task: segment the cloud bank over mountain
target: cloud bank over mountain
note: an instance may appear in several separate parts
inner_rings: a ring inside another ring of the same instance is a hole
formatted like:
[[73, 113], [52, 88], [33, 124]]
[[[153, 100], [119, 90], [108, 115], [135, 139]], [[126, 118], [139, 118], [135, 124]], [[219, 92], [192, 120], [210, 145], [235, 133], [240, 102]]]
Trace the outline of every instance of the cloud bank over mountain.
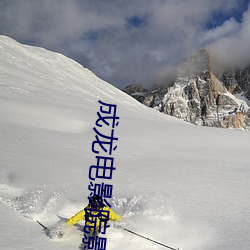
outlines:
[[142, 1], [136, 0], [124, 1], [120, 0], [114, 1], [87, 0], [83, 1], [75, 0], [71, 1], [61, 0], [33, 1], [29, 0], [19, 1], [12, 1], [2, 0], [0, 4], [0, 33], [10, 36], [21, 42], [40, 46], [63, 53], [81, 63], [93, 71], [99, 76], [120, 88], [132, 83], [142, 83], [147, 86], [154, 82], [164, 80], [165, 75], [184, 58], [201, 48], [211, 46], [214, 51], [224, 63], [232, 62], [232, 58], [241, 63], [248, 63], [249, 57], [245, 51], [249, 51], [250, 25], [250, 13], [247, 0], [198, 1], [194, 0], [177, 1], [169, 0]]

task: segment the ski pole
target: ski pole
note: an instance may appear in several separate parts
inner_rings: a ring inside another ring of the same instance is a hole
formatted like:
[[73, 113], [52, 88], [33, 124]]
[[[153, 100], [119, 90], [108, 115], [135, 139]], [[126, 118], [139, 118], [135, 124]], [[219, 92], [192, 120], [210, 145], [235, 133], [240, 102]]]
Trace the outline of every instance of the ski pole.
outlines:
[[128, 229], [121, 227], [122, 229], [130, 233], [138, 236], [143, 238], [147, 240], [155, 243], [162, 246], [172, 250], [182, 250], [179, 248], [174, 248], [161, 243], [157, 241], [153, 240], [149, 238], [139, 234]]
[[37, 220], [37, 223], [43, 227], [45, 231], [49, 229]]

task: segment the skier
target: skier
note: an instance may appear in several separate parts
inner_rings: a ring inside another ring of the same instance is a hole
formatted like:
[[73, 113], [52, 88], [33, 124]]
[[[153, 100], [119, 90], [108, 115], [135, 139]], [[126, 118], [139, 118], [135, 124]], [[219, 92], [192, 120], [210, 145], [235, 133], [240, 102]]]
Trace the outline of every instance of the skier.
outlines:
[[101, 230], [106, 229], [107, 225], [106, 225], [109, 220], [114, 221], [120, 222], [122, 221], [121, 217], [108, 207], [104, 205], [102, 198], [99, 196], [91, 196], [89, 200], [89, 204], [83, 209], [69, 219], [67, 222], [68, 225], [73, 225], [82, 220], [85, 220], [85, 226], [84, 230], [88, 230], [88, 232], [83, 231], [86, 233], [90, 233], [95, 237]]

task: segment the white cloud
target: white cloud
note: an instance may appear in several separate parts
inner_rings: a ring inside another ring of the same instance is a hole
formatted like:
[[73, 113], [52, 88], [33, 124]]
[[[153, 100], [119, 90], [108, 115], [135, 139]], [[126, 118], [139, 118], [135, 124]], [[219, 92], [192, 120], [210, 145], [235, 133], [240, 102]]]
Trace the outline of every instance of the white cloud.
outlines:
[[218, 63], [231, 67], [240, 66], [247, 66], [250, 62], [250, 57], [249, 53], [250, 49], [250, 8], [245, 12], [241, 23], [239, 23], [237, 29], [236, 29], [225, 37], [221, 39], [216, 40], [215, 42], [210, 45], [210, 49], [214, 55]]
[[210, 44], [215, 41], [217, 41], [224, 38], [232, 35], [233, 34], [237, 33], [240, 27], [240, 24], [234, 19], [236, 18], [230, 18], [230, 19], [225, 21], [222, 25], [212, 29], [204, 31], [204, 32], [205, 33], [201, 34], [200, 41], [201, 44]]
[[[76, 59], [88, 67], [98, 75], [119, 87], [123, 87], [129, 83], [136, 82], [150, 84], [154, 81], [156, 76], [162, 78], [166, 68], [171, 67], [187, 56], [206, 45], [213, 43], [215, 48], [220, 51], [223, 44], [230, 47], [238, 40], [230, 34], [238, 34], [242, 42], [249, 37], [249, 26], [245, 25], [248, 19], [246, 14], [244, 18], [244, 23], [240, 24], [233, 19], [226, 20], [220, 27], [207, 31], [204, 27], [216, 11], [221, 11], [228, 14], [238, 5], [238, 0], [199, 0], [153, 0], [104, 0], [74, 0], [70, 1], [64, 0], [53, 0], [35, 1], [29, 0], [15, 1], [1, 0], [0, 5], [0, 33], [8, 35], [20, 41], [34, 43], [52, 50], [56, 50]], [[138, 27], [129, 26], [128, 19], [134, 16], [141, 18], [145, 24]], [[243, 47], [247, 47], [246, 43]]]

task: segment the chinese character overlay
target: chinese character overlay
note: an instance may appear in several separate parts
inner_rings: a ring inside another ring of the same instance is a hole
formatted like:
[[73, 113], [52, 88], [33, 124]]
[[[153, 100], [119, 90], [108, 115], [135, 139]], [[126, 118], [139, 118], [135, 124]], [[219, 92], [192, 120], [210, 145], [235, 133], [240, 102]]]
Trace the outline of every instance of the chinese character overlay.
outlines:
[[[91, 208], [85, 208], [85, 216], [84, 237], [81, 241], [85, 244], [83, 249], [106, 250], [107, 239], [103, 237], [99, 237], [98, 234], [105, 234], [108, 227], [109, 215], [109, 211], [102, 210], [103, 206], [111, 207], [111, 206], [107, 199], [112, 198], [113, 185], [107, 184], [103, 182], [94, 182], [96, 179], [111, 180], [113, 175], [113, 171], [117, 169], [114, 166], [114, 157], [111, 156], [117, 148], [117, 143], [118, 139], [115, 135], [115, 129], [119, 124], [119, 118], [116, 114], [117, 110], [117, 105], [105, 103], [99, 100], [100, 109], [97, 113], [96, 127], [93, 128], [95, 135], [95, 139], [92, 144], [92, 152], [99, 155], [95, 156], [96, 160], [96, 164], [89, 167], [89, 174], [90, 184], [87, 186], [90, 193], [88, 197]], [[94, 204], [90, 197], [98, 195], [101, 199], [97, 201], [97, 204]], [[106, 131], [104, 134], [102, 130]]]

